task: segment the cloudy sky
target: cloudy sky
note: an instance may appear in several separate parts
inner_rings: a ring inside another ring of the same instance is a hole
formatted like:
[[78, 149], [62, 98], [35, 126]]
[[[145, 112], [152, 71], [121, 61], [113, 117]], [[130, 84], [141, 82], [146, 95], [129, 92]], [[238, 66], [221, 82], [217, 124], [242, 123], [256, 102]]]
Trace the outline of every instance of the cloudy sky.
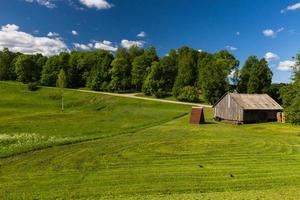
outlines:
[[0, 49], [7, 47], [14, 51], [19, 51], [25, 53], [42, 53], [46, 55], [52, 55], [67, 50], [74, 50], [104, 49], [115, 52], [118, 47], [128, 48], [133, 45], [142, 47], [155, 46], [162, 57], [172, 48], [177, 48], [185, 45], [210, 52], [226, 49], [233, 53], [243, 64], [248, 55], [255, 55], [266, 58], [274, 74], [273, 82], [290, 82], [291, 68], [294, 64], [293, 56], [299, 53], [300, 43], [300, 1], [284, 0], [244, 0], [238, 1], [232, 0], [121, 0], [5, 0], [0, 2]]

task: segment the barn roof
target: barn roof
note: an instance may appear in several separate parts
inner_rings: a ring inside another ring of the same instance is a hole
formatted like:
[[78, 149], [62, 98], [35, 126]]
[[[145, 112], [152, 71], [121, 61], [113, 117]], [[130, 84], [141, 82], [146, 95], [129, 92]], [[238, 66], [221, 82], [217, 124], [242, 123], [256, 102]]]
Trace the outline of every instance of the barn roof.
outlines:
[[[248, 110], [282, 110], [283, 108], [274, 100], [268, 95], [266, 94], [244, 94], [232, 93], [228, 93], [228, 95], [234, 99], [238, 105], [240, 105], [243, 109]], [[226, 96], [225, 94], [223, 98]]]

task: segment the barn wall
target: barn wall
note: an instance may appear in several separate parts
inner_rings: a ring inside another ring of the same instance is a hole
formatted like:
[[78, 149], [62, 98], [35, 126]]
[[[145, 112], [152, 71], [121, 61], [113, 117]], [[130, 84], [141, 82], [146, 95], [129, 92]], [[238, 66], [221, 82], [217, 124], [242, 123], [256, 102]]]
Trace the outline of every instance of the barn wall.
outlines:
[[219, 118], [224, 120], [237, 121], [243, 121], [243, 111], [240, 107], [235, 101], [235, 100], [231, 98], [231, 96], [227, 94], [227, 95], [222, 98], [215, 107], [214, 110], [214, 116], [215, 118]]
[[263, 122], [272, 121], [276, 121], [277, 117], [276, 117], [278, 110], [248, 110], [244, 111], [244, 121], [247, 122]]

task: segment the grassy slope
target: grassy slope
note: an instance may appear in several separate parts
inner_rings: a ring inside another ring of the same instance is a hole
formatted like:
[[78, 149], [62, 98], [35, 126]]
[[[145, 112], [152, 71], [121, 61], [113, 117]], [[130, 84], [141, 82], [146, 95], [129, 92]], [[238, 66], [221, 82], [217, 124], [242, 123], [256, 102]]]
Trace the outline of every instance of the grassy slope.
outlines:
[[62, 144], [112, 136], [136, 131], [143, 128], [157, 125], [181, 116], [188, 113], [188, 106], [175, 106], [153, 102], [145, 102], [137, 100], [94, 94], [88, 94], [72, 91], [65, 92], [65, 112], [60, 111], [60, 100], [59, 91], [54, 89], [42, 89], [37, 92], [28, 92], [25, 85], [0, 82], [0, 92], [1, 96], [0, 101], [0, 157], [1, 157], [30, 150], [58, 144]]
[[[120, 123], [128, 118], [127, 125], [132, 132], [125, 134], [117, 134], [121, 131], [111, 131], [111, 137], [105, 137], [97, 140], [51, 148], [10, 157], [0, 160], [0, 197], [14, 199], [19, 198], [29, 199], [34, 198], [51, 199], [55, 197], [68, 199], [72, 198], [76, 199], [81, 198], [97, 199], [101, 197], [109, 199], [115, 197], [129, 199], [263, 199], [299, 199], [300, 171], [298, 170], [300, 165], [300, 127], [296, 127], [286, 124], [269, 123], [238, 126], [220, 123], [211, 123], [199, 126], [188, 125], [188, 116], [162, 123], [185, 112], [191, 108], [184, 106], [172, 105], [110, 97], [100, 97], [110, 99], [107, 106], [111, 103], [123, 110], [136, 105], [143, 110], [148, 108], [153, 111], [150, 116], [138, 119], [143, 114], [131, 112], [124, 117], [120, 116], [109, 118]], [[44, 123], [45, 127], [36, 126], [35, 133], [48, 136], [53, 134], [50, 127], [47, 132], [45, 123], [59, 120], [50, 116]], [[13, 112], [19, 110], [10, 105], [3, 106], [3, 98], [0, 104], [1, 110], [10, 110], [7, 115], [0, 117], [0, 121], [14, 115]], [[69, 126], [54, 133], [56, 137], [71, 137], [73, 128]], [[94, 111], [90, 111], [93, 104], [80, 109], [80, 116], [89, 114], [94, 118], [102, 117]], [[41, 101], [29, 106], [29, 102], [23, 104], [29, 107], [26, 115], [39, 113], [35, 108], [40, 107], [46, 101]], [[87, 94], [72, 93], [75, 102]], [[74, 136], [85, 137], [85, 132], [78, 128]], [[5, 125], [1, 122], [1, 130], [6, 128], [7, 132], [13, 130], [9, 124]], [[146, 127], [145, 122], [152, 121], [154, 116], [156, 126]], [[113, 124], [98, 124], [108, 132]], [[91, 131], [92, 135], [99, 136], [108, 133]], [[16, 118], [9, 122], [23, 123], [24, 117], [21, 121]], [[140, 129], [130, 129], [141, 121]], [[47, 90], [42, 90], [32, 100], [36, 98]], [[206, 113], [210, 119], [212, 114], [207, 109]], [[69, 107], [71, 113], [78, 107]], [[85, 126], [80, 119], [78, 127]], [[105, 118], [110, 117], [111, 112], [107, 112]], [[23, 132], [30, 130], [30, 124]], [[51, 112], [51, 106], [45, 113]], [[18, 131], [23, 131], [21, 125]], [[59, 106], [54, 103], [53, 108]], [[11, 86], [10, 91], [15, 87]], [[59, 136], [60, 131], [63, 135]]]

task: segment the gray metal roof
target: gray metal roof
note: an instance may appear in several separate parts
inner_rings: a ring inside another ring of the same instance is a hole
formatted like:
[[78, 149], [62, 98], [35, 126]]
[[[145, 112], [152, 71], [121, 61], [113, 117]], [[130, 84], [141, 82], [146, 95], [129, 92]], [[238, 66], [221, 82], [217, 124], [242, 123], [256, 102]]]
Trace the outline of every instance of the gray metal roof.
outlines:
[[244, 94], [232, 93], [228, 93], [243, 109], [248, 110], [282, 110], [283, 108], [274, 100], [268, 95], [266, 94]]

